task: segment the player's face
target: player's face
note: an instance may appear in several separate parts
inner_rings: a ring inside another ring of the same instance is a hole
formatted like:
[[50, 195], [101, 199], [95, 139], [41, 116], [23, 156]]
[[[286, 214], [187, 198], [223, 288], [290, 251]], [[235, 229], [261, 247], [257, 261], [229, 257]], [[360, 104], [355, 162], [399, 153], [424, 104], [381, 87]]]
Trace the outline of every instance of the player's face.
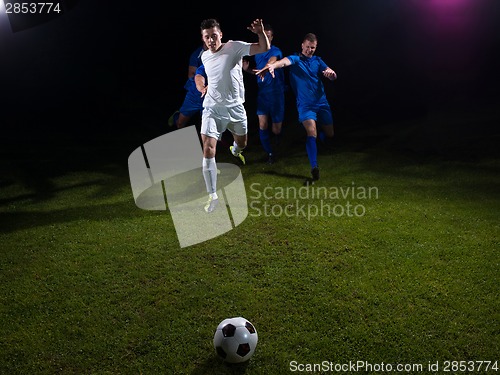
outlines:
[[271, 43], [272, 39], [273, 39], [273, 35], [272, 31], [268, 30], [265, 30], [265, 32], [267, 36], [270, 43]]
[[315, 52], [317, 46], [317, 42], [316, 41], [312, 42], [307, 40], [302, 43], [302, 54], [307, 57], [312, 57]]
[[205, 44], [210, 51], [212, 52], [216, 52], [220, 47], [222, 43], [221, 38], [222, 40], [222, 33], [218, 28], [214, 27], [215, 28], [206, 29], [202, 30], [202, 39]]

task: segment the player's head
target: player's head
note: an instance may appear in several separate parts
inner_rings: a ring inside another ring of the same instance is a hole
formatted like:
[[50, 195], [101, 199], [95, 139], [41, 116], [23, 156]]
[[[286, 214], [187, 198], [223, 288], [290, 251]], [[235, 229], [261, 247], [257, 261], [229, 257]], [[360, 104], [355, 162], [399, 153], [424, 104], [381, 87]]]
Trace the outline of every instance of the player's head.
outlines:
[[271, 43], [272, 40], [274, 35], [274, 31], [270, 24], [265, 24], [264, 26], [264, 30], [267, 36], [270, 43]]
[[301, 46], [302, 50], [301, 54], [307, 57], [312, 57], [316, 50], [318, 41], [316, 35], [312, 33], [309, 33], [304, 36]]
[[220, 47], [222, 43], [222, 33], [220, 25], [217, 20], [212, 18], [213, 19], [206, 19], [202, 21], [200, 26], [201, 32], [202, 40], [206, 47], [213, 52], [217, 51]]

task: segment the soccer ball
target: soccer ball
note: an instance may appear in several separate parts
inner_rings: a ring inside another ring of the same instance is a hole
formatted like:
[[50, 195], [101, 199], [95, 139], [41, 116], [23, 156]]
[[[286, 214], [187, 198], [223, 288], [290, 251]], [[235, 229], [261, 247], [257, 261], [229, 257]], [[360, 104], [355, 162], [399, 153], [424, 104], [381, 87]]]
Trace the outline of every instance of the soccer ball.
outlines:
[[218, 355], [227, 362], [232, 363], [240, 363], [246, 361], [251, 358], [255, 351], [258, 340], [258, 334], [253, 324], [243, 317], [236, 317], [223, 320], [218, 326], [215, 332], [213, 340], [214, 347]]

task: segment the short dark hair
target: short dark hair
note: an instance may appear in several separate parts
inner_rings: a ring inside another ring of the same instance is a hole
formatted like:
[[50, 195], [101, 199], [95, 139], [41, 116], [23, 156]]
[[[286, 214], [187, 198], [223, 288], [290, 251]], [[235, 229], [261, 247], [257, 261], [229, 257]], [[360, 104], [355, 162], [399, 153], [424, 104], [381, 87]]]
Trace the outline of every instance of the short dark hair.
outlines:
[[220, 30], [221, 30], [219, 22], [215, 19], [211, 18], [210, 19], [206, 19], [202, 21], [200, 27], [202, 31], [208, 29], [216, 27]]
[[265, 24], [264, 26], [264, 30], [269, 31], [274, 35], [274, 31], [271, 25], [269, 24]]
[[303, 41], [317, 42], [318, 41], [317, 36], [313, 33], [308, 33], [304, 36]]

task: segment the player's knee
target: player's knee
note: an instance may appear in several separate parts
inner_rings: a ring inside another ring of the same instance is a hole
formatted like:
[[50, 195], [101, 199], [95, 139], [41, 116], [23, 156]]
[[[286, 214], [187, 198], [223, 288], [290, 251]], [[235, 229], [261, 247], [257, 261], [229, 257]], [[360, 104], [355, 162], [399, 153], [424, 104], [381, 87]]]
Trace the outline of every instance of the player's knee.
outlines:
[[311, 129], [306, 129], [306, 132], [307, 136], [317, 137], [317, 133], [316, 128], [309, 128]]
[[215, 148], [213, 145], [209, 144], [205, 144], [203, 148], [203, 154], [205, 158], [210, 158], [215, 157]]

